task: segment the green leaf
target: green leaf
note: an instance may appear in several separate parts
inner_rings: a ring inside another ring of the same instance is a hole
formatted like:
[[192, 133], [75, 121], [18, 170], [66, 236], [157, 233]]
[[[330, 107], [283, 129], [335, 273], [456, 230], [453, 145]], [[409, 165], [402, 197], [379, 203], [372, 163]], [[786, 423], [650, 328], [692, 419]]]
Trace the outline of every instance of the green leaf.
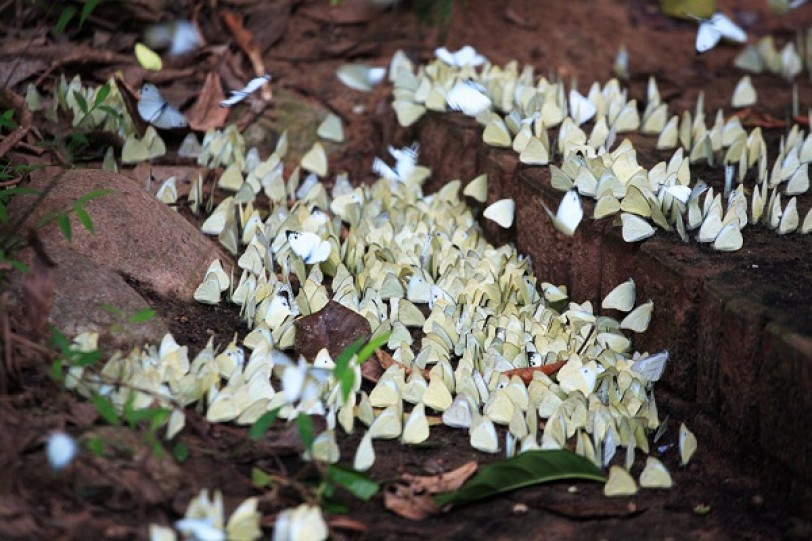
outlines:
[[255, 467], [251, 469], [251, 481], [253, 485], [259, 488], [263, 488], [269, 486], [272, 481], [271, 477], [265, 472], [259, 468]]
[[104, 442], [101, 437], [95, 436], [86, 441], [86, 445], [89, 450], [95, 455], [99, 457], [104, 456]]
[[53, 30], [55, 35], [59, 36], [64, 32], [67, 26], [72, 18], [76, 14], [77, 10], [76, 6], [70, 4], [63, 9]]
[[91, 219], [89, 215], [85, 209], [78, 205], [74, 207], [74, 213], [79, 221], [85, 228], [88, 231], [92, 234], [95, 234], [95, 230]]
[[51, 377], [55, 380], [60, 382], [64, 381], [64, 366], [62, 360], [58, 359], [52, 362], [52, 364], [49, 372]]
[[66, 239], [70, 242], [72, 237], [71, 234], [71, 226], [69, 216], [63, 213], [61, 213], [56, 215], [56, 220], [59, 227]]
[[9, 222], [8, 221], [8, 216], [6, 208], [4, 204], [0, 203], [0, 222], [5, 223]]
[[112, 425], [119, 425], [121, 422], [120, 418], [114, 406], [110, 400], [103, 396], [95, 393], [92, 398], [92, 402], [98, 412], [106, 422]]
[[187, 446], [183, 442], [178, 442], [173, 449], [173, 455], [175, 459], [179, 462], [184, 462], [190, 457], [190, 452]]
[[20, 272], [24, 273], [28, 272], [28, 268], [29, 269], [27, 265], [21, 261], [14, 259], [9, 259], [8, 261], [10, 265]]
[[89, 112], [89, 108], [88, 104], [85, 98], [80, 91], [74, 89], [73, 94], [75, 100], [76, 100], [79, 107], [85, 115]]
[[156, 312], [154, 309], [149, 308], [145, 308], [134, 313], [128, 318], [128, 322], [134, 324], [146, 322], [150, 320], [155, 316]]
[[111, 107], [107, 105], [98, 105], [98, 109], [116, 118], [120, 121], [124, 120], [123, 119], [123, 115], [118, 111]]
[[101, 309], [115, 315], [120, 318], [124, 318], [125, 314], [122, 310], [115, 306], [107, 303], [100, 304]]
[[87, 0], [82, 8], [80, 15], [79, 24], [80, 29], [85, 21], [92, 13], [96, 8], [100, 2], [100, 0]]
[[358, 353], [357, 359], [359, 364], [363, 364], [368, 359], [372, 356], [377, 349], [388, 342], [391, 332], [387, 332], [369, 341]]
[[341, 352], [336, 360], [333, 373], [335, 378], [340, 382], [343, 400], [346, 401], [355, 383], [355, 373], [350, 364], [352, 357], [358, 353], [362, 348], [368, 337], [361, 337]]
[[254, 422], [249, 431], [249, 437], [254, 441], [261, 439], [270, 426], [274, 423], [278, 416], [280, 408], [277, 408], [267, 412]]
[[565, 450], [538, 450], [525, 452], [513, 458], [492, 463], [482, 468], [478, 474], [457, 491], [436, 495], [433, 500], [440, 507], [450, 504], [460, 505], [491, 496], [542, 483], [567, 479], [579, 479], [605, 482], [605, 476], [589, 459]]
[[320, 502], [320, 506], [323, 512], [329, 513], [335, 515], [344, 515], [349, 513], [349, 508], [345, 505], [339, 502], [335, 501], [331, 499], [324, 499]]
[[[108, 82], [98, 88], [94, 100], [94, 107], [99, 107], [104, 101], [110, 93], [111, 88]], [[90, 3], [89, 1], [85, 6], [89, 5]]]
[[4, 112], [0, 117], [0, 127], [4, 127], [12, 130], [16, 128], [17, 124], [12, 120], [14, 112], [14, 110], [10, 109]]
[[94, 364], [101, 358], [101, 352], [97, 350], [86, 352], [72, 351], [70, 356], [71, 366], [84, 367]]
[[308, 415], [300, 413], [296, 418], [296, 423], [300, 438], [305, 449], [311, 449], [314, 439], [314, 432], [312, 419]]
[[4, 201], [8, 201], [12, 196], [27, 195], [37, 195], [41, 193], [38, 190], [26, 187], [15, 187], [3, 190], [0, 191], [0, 200]]
[[367, 476], [360, 472], [335, 465], [329, 465], [327, 473], [330, 481], [345, 488], [357, 498], [367, 502], [370, 499], [378, 492], [380, 488], [379, 484], [372, 480]]
[[98, 189], [89, 192], [76, 199], [75, 204], [76, 205], [82, 206], [89, 201], [109, 194], [115, 193], [115, 190], [109, 189]]

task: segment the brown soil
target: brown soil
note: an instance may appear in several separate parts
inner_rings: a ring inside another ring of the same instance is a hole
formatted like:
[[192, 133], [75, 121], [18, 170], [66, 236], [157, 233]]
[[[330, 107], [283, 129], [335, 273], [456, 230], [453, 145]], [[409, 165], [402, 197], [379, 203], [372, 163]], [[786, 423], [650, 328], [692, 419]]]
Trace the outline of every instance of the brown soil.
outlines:
[[[243, 498], [259, 494], [267, 534], [278, 511], [296, 503], [291, 492], [255, 490], [249, 479], [254, 466], [294, 473], [305, 480], [310, 473], [296, 458], [297, 438], [280, 423], [260, 442], [251, 442], [245, 429], [211, 424], [189, 412], [189, 425], [179, 437], [192, 453], [184, 463], [150, 455], [137, 434], [121, 428], [113, 434], [97, 418], [96, 410], [43, 375], [46, 358], [27, 363], [0, 402], [0, 506], [0, 539], [145, 539], [148, 522], [169, 524], [183, 513], [187, 502], [201, 487], [222, 489], [229, 511]], [[444, 539], [811, 539], [810, 509], [792, 508], [786, 474], [765, 460], [750, 438], [736, 436], [691, 402], [683, 401], [673, 392], [657, 390], [660, 417], [670, 416], [670, 428], [660, 443], [669, 447], [657, 453], [672, 473], [676, 487], [669, 491], [643, 490], [636, 498], [604, 499], [599, 485], [561, 483], [523, 490], [420, 522], [411, 522], [385, 511], [380, 495], [365, 503], [343, 497], [363, 531], [333, 529], [334, 538], [394, 539], [430, 537]], [[631, 55], [631, 96], [642, 96], [648, 74], [656, 75], [673, 111], [692, 106], [699, 89], [705, 89], [707, 111], [726, 104], [740, 74], [731, 66], [735, 48], [723, 47], [699, 58], [693, 54], [694, 24], [663, 18], [651, 2], [602, 0], [591, 2], [457, 2], [447, 42], [452, 49], [470, 42], [498, 64], [514, 59], [579, 79], [581, 91], [594, 79], [606, 80], [618, 46], [625, 43]], [[347, 170], [354, 181], [372, 181], [369, 164], [389, 143], [406, 135], [392, 127], [388, 88], [382, 86], [365, 96], [337, 83], [333, 72], [340, 63], [359, 60], [382, 66], [398, 47], [420, 60], [428, 59], [436, 43], [436, 31], [429, 30], [420, 38], [407, 3], [377, 15], [366, 24], [330, 23], [326, 0], [296, 3], [279, 42], [265, 55], [277, 91], [290, 91], [343, 114], [348, 142], [330, 158], [333, 170]], [[405, 447], [396, 442], [374, 442], [378, 460], [369, 474], [378, 481], [391, 481], [402, 472], [435, 472], [453, 468], [473, 459], [485, 464], [495, 458], [472, 450], [465, 432], [434, 426], [430, 446]], [[236, 330], [243, 334], [236, 309], [205, 307], [155, 295], [133, 283], [166, 320], [179, 343], [190, 345], [191, 353], [204, 346], [211, 333], [226, 341]], [[101, 459], [84, 454], [61, 476], [51, 474], [43, 453], [44, 435], [55, 429], [101, 435], [117, 441]], [[753, 37], [771, 32], [788, 39], [812, 22], [812, 8], [803, 8], [783, 18], [768, 14], [763, 2], [720, 2], [727, 12], [739, 14]], [[759, 264], [758, 279], [781, 283], [782, 265], [771, 263], [785, 248], [771, 247], [774, 236], [748, 230], [747, 241], [759, 255], [735, 263], [726, 278], [733, 287], [743, 284], [743, 267]], [[785, 317], [799, 332], [810, 333], [808, 282], [805, 290], [775, 286], [761, 301], [769, 306], [793, 307]], [[775, 77], [754, 77], [762, 96], [760, 108], [784, 119], [790, 89]], [[679, 423], [686, 422], [697, 434], [700, 449], [688, 467], [680, 469], [674, 444]], [[457, 151], [461, 171], [447, 173], [467, 179], [479, 147], [465, 140]], [[343, 457], [352, 457], [360, 436], [357, 432], [340, 440]], [[802, 110], [811, 105], [808, 81], [802, 83]], [[809, 267], [809, 250], [804, 250], [796, 256]], [[351, 112], [358, 102], [366, 107], [362, 115]], [[806, 411], [787, 411], [787, 415], [808, 416]], [[525, 21], [526, 27], [510, 22], [517, 17]], [[707, 506], [707, 515], [696, 512], [697, 506]], [[348, 0], [339, 10], [359, 5]], [[212, 17], [205, 6], [200, 18]]]

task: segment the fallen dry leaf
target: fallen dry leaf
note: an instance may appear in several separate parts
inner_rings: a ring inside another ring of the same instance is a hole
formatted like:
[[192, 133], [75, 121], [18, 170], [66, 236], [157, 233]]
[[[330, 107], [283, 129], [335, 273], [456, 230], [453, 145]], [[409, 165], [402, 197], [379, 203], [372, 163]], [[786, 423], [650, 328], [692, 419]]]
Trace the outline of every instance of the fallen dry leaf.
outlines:
[[[224, 10], [221, 15], [223, 20], [231, 32], [237, 44], [249, 58], [256, 76], [260, 76], [266, 74], [266, 69], [262, 57], [262, 53], [255, 41], [253, 35], [243, 24], [242, 18], [230, 11]], [[267, 84], [262, 87], [261, 92], [262, 98], [269, 102], [272, 98], [271, 85]]]
[[230, 109], [218, 106], [220, 102], [225, 99], [219, 75], [215, 72], [211, 71], [207, 75], [203, 86], [196, 101], [187, 115], [187, 118], [190, 128], [197, 131], [205, 131], [222, 127], [227, 119]]
[[416, 494], [411, 490], [409, 486], [400, 484], [393, 484], [386, 487], [384, 494], [384, 504], [387, 509], [402, 517], [412, 520], [418, 521], [440, 512], [440, 511], [428, 493]]
[[522, 368], [518, 368], [503, 372], [508, 378], [512, 378], [514, 375], [518, 375], [527, 386], [533, 380], [533, 374], [536, 372], [542, 372], [546, 375], [549, 376], [556, 373], [567, 361], [558, 361], [558, 362], [538, 367]]
[[412, 520], [422, 520], [430, 516], [441, 512], [434, 502], [431, 496], [435, 494], [457, 490], [476, 472], [478, 465], [476, 461], [471, 461], [454, 470], [431, 476], [420, 476], [404, 473], [398, 482], [388, 485], [384, 493], [384, 502], [387, 509], [405, 518]]
[[751, 108], [747, 108], [737, 112], [733, 116], [739, 117], [743, 126], [748, 127], [760, 127], [764, 129], [780, 129], [786, 127], [786, 122], [770, 115], [769, 114], [756, 111]]
[[406, 473], [402, 475], [401, 479], [409, 483], [416, 492], [426, 492], [430, 494], [435, 494], [454, 491], [458, 489], [477, 471], [478, 465], [477, 461], [470, 461], [453, 470], [439, 474], [430, 476], [419, 476]]
[[295, 320], [296, 336], [294, 348], [297, 356], [302, 355], [311, 362], [322, 348], [326, 348], [333, 359], [337, 358], [344, 349], [360, 338], [371, 335], [370, 324], [364, 317], [336, 302], [331, 300], [324, 308], [313, 314]]

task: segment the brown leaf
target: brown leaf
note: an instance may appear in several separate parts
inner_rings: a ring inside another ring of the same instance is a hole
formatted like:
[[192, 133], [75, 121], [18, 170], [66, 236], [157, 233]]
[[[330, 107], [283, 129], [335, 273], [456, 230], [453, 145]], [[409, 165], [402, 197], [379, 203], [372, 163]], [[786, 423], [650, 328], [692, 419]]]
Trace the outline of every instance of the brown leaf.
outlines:
[[533, 378], [533, 374], [536, 372], [542, 372], [548, 376], [555, 374], [567, 361], [558, 361], [558, 362], [538, 367], [522, 368], [518, 368], [503, 372], [508, 378], [512, 378], [514, 375], [518, 375], [526, 385], [529, 385]]
[[430, 494], [435, 494], [454, 491], [460, 488], [476, 471], [478, 467], [477, 462], [472, 460], [453, 470], [436, 475], [430, 476], [419, 476], [406, 473], [402, 474], [401, 479], [409, 483], [415, 492], [426, 492]]
[[338, 529], [359, 532], [366, 532], [368, 529], [367, 525], [357, 520], [345, 515], [341, 515], [330, 518], [328, 524], [331, 529]]
[[384, 504], [387, 509], [402, 517], [412, 520], [418, 521], [440, 512], [440, 511], [428, 493], [419, 494], [415, 494], [409, 486], [400, 484], [394, 484], [387, 486], [384, 495]]
[[[224, 10], [221, 14], [223, 20], [231, 32], [237, 44], [248, 57], [257, 76], [265, 74], [266, 70], [262, 57], [262, 53], [255, 41], [252, 32], [246, 28], [243, 24], [242, 18], [228, 10]], [[272, 97], [271, 89], [270, 85], [264, 85], [261, 90], [261, 94], [264, 100], [269, 101]]]
[[332, 358], [337, 358], [344, 349], [360, 338], [369, 336], [371, 332], [370, 324], [364, 317], [332, 300], [318, 312], [296, 320], [295, 324], [296, 330], [295, 348], [296, 355], [302, 355], [311, 362], [322, 348], [327, 348]]
[[210, 129], [219, 128], [224, 125], [230, 110], [219, 106], [220, 102], [225, 99], [219, 75], [213, 71], [207, 74], [204, 84], [193, 106], [186, 116], [190, 127], [196, 131], [206, 131]]
[[120, 77], [116, 75], [115, 82], [117, 87], [121, 95], [129, 115], [132, 120], [135, 129], [139, 137], [143, 136], [148, 125], [148, 123], [142, 119], [137, 109], [138, 99], [134, 90]]
[[430, 516], [441, 512], [430, 495], [456, 490], [469, 478], [476, 472], [478, 466], [476, 461], [471, 461], [454, 470], [433, 476], [419, 476], [403, 473], [399, 482], [388, 485], [384, 493], [384, 502], [387, 509], [405, 518], [412, 520], [422, 520]]

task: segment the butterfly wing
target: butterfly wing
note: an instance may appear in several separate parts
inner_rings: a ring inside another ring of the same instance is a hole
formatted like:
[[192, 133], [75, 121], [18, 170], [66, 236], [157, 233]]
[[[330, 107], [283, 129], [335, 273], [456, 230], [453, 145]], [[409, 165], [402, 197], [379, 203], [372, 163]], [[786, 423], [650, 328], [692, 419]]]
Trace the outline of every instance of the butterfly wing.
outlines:
[[141, 96], [137, 106], [139, 114], [144, 121], [151, 123], [160, 116], [163, 110], [168, 104], [156, 86], [150, 83], [145, 83], [142, 87], [140, 92]]
[[557, 211], [556, 217], [560, 223], [564, 225], [566, 229], [565, 233], [572, 236], [583, 218], [583, 211], [580, 199], [577, 190], [569, 190], [565, 195], [560, 204]]
[[746, 32], [729, 18], [720, 12], [713, 15], [710, 21], [715, 30], [721, 35], [719, 36], [731, 41], [741, 43], [745, 43], [747, 40]]
[[717, 45], [721, 38], [721, 32], [713, 25], [712, 21], [703, 21], [700, 22], [697, 34], [695, 46], [698, 54], [704, 53], [712, 49]]

